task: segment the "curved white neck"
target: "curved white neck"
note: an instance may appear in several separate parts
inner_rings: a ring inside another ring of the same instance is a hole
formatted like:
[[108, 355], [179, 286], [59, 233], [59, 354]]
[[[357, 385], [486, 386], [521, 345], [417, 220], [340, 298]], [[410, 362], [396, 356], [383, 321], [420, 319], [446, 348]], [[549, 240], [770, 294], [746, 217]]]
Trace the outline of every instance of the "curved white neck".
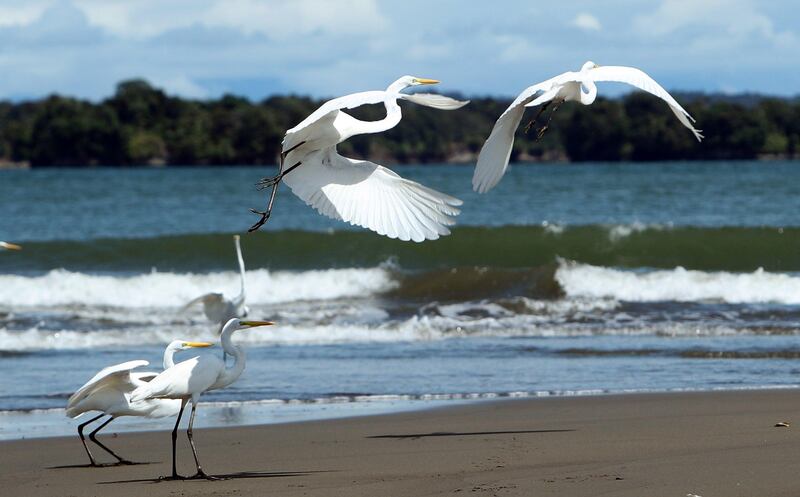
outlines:
[[237, 328], [225, 326], [220, 337], [220, 343], [225, 353], [234, 357], [234, 365], [230, 368], [226, 368], [219, 377], [213, 388], [222, 388], [231, 384], [237, 380], [244, 370], [246, 359], [244, 350], [237, 346], [233, 345], [231, 338], [233, 332]]
[[242, 305], [245, 300], [245, 266], [240, 246], [240, 241], [238, 236], [234, 239], [235, 243], [236, 251], [240, 272], [240, 294], [234, 299], [234, 303], [237, 307]]
[[590, 69], [589, 68], [580, 70], [580, 79], [579, 98], [581, 103], [585, 105], [590, 105], [595, 101], [597, 94], [597, 88], [595, 83], [588, 74]]
[[174, 344], [169, 344], [166, 348], [164, 352], [163, 361], [163, 366], [164, 370], [165, 370], [174, 366], [174, 355], [177, 350], [178, 349], [172, 345]]
[[362, 134], [379, 133], [395, 127], [400, 121], [402, 117], [402, 113], [400, 107], [397, 103], [398, 93], [387, 91], [386, 97], [384, 101], [384, 105], [386, 109], [387, 114], [385, 118], [377, 121], [364, 121], [353, 119], [348, 132], [348, 136], [352, 136]]

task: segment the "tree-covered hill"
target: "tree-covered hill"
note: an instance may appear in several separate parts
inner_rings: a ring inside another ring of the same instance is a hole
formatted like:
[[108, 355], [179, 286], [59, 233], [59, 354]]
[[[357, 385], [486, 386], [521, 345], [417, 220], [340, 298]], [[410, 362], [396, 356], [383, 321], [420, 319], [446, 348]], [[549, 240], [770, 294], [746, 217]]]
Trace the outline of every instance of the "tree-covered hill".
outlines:
[[[0, 102], [0, 161], [7, 163], [28, 163], [34, 166], [117, 166], [165, 164], [188, 166], [202, 164], [274, 164], [284, 131], [295, 125], [322, 103], [318, 100], [294, 96], [275, 96], [256, 103], [229, 94], [217, 100], [198, 101], [169, 96], [141, 79], [121, 82], [114, 95], [98, 104], [57, 95], [31, 102]], [[521, 126], [513, 153], [512, 160], [640, 160], [747, 159], [763, 157], [796, 157], [800, 152], [800, 101], [747, 95], [739, 99], [695, 94], [678, 95], [707, 137], [699, 145], [688, 130], [680, 125], [664, 102], [638, 91], [618, 100], [598, 99], [590, 108], [573, 103], [563, 105], [555, 114], [544, 138], [537, 143], [534, 132], [526, 136]], [[343, 154], [359, 157], [367, 157], [386, 163], [417, 163], [473, 160], [496, 120], [510, 101], [501, 99], [477, 98], [460, 110], [443, 112], [402, 102], [404, 118], [399, 126], [383, 134], [356, 137], [340, 145]], [[377, 104], [354, 112], [361, 119], [380, 119], [385, 111]]]

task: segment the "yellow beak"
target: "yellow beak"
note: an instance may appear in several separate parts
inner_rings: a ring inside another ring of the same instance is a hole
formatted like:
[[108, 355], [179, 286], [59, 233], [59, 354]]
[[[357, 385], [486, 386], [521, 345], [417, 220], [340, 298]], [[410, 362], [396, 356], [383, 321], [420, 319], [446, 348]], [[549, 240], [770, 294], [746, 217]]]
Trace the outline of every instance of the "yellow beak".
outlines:
[[22, 246], [7, 242], [0, 242], [0, 247], [2, 247], [9, 250], [22, 250]]
[[275, 323], [267, 321], [241, 321], [241, 324], [250, 328], [254, 327], [265, 326], [274, 325]]
[[213, 346], [213, 343], [207, 342], [185, 342], [184, 341], [183, 346], [187, 347], [198, 348], [208, 347]]
[[415, 82], [419, 84], [426, 85], [433, 84], [437, 84], [441, 82], [439, 80], [423, 78], [415, 78]]

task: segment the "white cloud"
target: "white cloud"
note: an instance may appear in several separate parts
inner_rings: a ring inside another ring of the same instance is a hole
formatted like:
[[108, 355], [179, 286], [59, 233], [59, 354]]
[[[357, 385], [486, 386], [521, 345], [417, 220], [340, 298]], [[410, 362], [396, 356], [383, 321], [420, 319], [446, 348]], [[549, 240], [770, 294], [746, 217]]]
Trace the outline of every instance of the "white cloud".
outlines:
[[702, 32], [697, 37], [713, 37], [717, 39], [714, 44], [720, 47], [727, 47], [755, 37], [774, 42], [786, 43], [793, 39], [791, 32], [778, 32], [775, 28], [772, 20], [760, 11], [758, 3], [750, 0], [663, 0], [657, 9], [651, 13], [638, 16], [633, 22], [638, 34], [649, 37], [673, 35], [682, 30], [696, 30]]
[[[592, 0], [532, 6], [529, 0], [504, 0], [504, 10], [522, 13], [509, 18], [494, 6], [483, 2], [412, 0], [137, 0], [0, 0], [0, 98], [41, 96], [53, 92], [95, 99], [107, 97], [121, 79], [143, 77], [173, 93], [195, 97], [213, 97], [225, 91], [241, 91], [256, 99], [277, 91], [325, 96], [382, 87], [402, 74], [416, 74], [445, 81], [440, 90], [484, 95], [497, 94], [511, 95], [534, 82], [580, 66], [584, 61], [641, 66], [671, 88], [716, 90], [724, 83], [740, 89], [794, 94], [800, 86], [800, 63], [796, 56], [800, 44], [793, 32], [800, 23], [800, 13], [791, 7], [796, 0], [776, 0], [757, 4], [755, 0], [643, 0], [608, 0], [603, 3], [602, 24], [593, 14], [598, 4]], [[590, 44], [575, 42], [576, 29], [602, 34]], [[531, 14], [551, 22], [531, 22]]]
[[578, 14], [571, 22], [570, 24], [582, 30], [587, 31], [599, 31], [602, 27], [598, 19], [594, 16], [588, 13], [583, 12]]

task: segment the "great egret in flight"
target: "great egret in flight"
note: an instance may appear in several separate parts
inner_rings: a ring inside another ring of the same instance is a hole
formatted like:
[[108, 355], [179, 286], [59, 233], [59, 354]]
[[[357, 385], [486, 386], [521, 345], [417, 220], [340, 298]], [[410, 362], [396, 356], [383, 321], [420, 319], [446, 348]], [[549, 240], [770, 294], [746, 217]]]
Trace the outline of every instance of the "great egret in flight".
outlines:
[[210, 321], [218, 325], [217, 334], [221, 333], [222, 328], [225, 323], [232, 318], [237, 317], [244, 317], [248, 315], [249, 310], [245, 304], [245, 268], [240, 245], [240, 235], [233, 236], [240, 273], [240, 291], [239, 295], [231, 299], [227, 299], [222, 292], [213, 292], [205, 294], [194, 299], [185, 305], [182, 310], [183, 311], [198, 303], [202, 303], [205, 316]]
[[0, 242], [0, 248], [8, 250], [22, 250], [22, 247], [19, 245], [7, 242], [1, 241]]
[[[532, 107], [543, 104], [535, 118], [531, 122], [532, 124], [550, 103], [556, 103], [550, 115], [565, 101], [578, 101], [585, 105], [593, 104], [597, 95], [597, 88], [594, 82], [620, 82], [629, 84], [654, 95], [665, 101], [681, 123], [691, 131], [699, 142], [703, 137], [701, 130], [695, 129], [692, 124], [694, 120], [669, 93], [647, 74], [636, 68], [620, 66], [600, 66], [588, 60], [577, 73], [571, 71], [526, 88], [511, 104], [499, 118], [480, 152], [472, 183], [474, 190], [484, 194], [499, 182], [507, 168], [516, 130], [519, 125], [526, 107]], [[549, 124], [549, 118], [546, 125], [539, 129], [537, 139], [543, 134]]]
[[231, 336], [234, 331], [274, 324], [267, 321], [245, 321], [235, 318], [228, 321], [223, 328], [220, 338], [220, 343], [224, 351], [234, 357], [234, 365], [230, 368], [226, 368], [225, 362], [216, 357], [206, 355], [193, 358], [179, 363], [167, 369], [148, 382], [137, 387], [131, 394], [131, 402], [144, 401], [150, 399], [178, 399], [180, 403], [177, 419], [172, 434], [172, 479], [187, 479], [177, 474], [176, 465], [176, 443], [178, 427], [186, 405], [190, 400], [192, 405], [187, 434], [195, 460], [197, 473], [188, 479], [202, 478], [217, 479], [206, 474], [201, 468], [194, 443], [192, 431], [197, 404], [201, 395], [205, 392], [226, 387], [237, 380], [245, 368], [245, 353], [241, 348], [232, 344]]
[[[72, 419], [90, 411], [100, 411], [101, 413], [78, 426], [78, 434], [92, 466], [100, 466], [95, 460], [86, 443], [83, 431], [87, 425], [107, 415], [109, 418], [89, 434], [89, 439], [117, 459], [117, 464], [132, 464], [130, 461], [123, 459], [96, 439], [97, 433], [119, 416], [140, 416], [152, 418], [159, 418], [177, 414], [181, 406], [179, 401], [167, 399], [152, 399], [137, 401], [130, 401], [130, 393], [137, 387], [157, 376], [157, 372], [133, 372], [134, 369], [149, 365], [147, 360], [134, 360], [105, 368], [99, 372], [69, 398], [66, 408], [66, 415]], [[207, 342], [194, 342], [174, 340], [164, 350], [163, 365], [164, 369], [174, 366], [173, 356], [175, 352], [191, 348], [212, 346]]]
[[[261, 188], [273, 187], [267, 208], [264, 212], [252, 211], [262, 215], [262, 219], [251, 227], [253, 232], [266, 222], [270, 215], [278, 185], [283, 179], [295, 194], [323, 215], [369, 229], [388, 237], [419, 242], [449, 234], [448, 226], [454, 224], [453, 216], [459, 215], [460, 200], [401, 177], [390, 169], [369, 161], [351, 159], [337, 154], [336, 145], [355, 135], [377, 133], [391, 129], [400, 122], [402, 115], [398, 100], [405, 100], [425, 106], [448, 110], [457, 109], [469, 103], [440, 95], [430, 94], [405, 94], [400, 91], [413, 86], [436, 84], [435, 80], [404, 75], [382, 91], [367, 91], [344, 96], [328, 101], [296, 126], [288, 130], [283, 140], [279, 174], [260, 183]], [[381, 103], [386, 107], [386, 118], [376, 121], [361, 121], [342, 111], [364, 105]], [[284, 163], [293, 164], [284, 171]]]

